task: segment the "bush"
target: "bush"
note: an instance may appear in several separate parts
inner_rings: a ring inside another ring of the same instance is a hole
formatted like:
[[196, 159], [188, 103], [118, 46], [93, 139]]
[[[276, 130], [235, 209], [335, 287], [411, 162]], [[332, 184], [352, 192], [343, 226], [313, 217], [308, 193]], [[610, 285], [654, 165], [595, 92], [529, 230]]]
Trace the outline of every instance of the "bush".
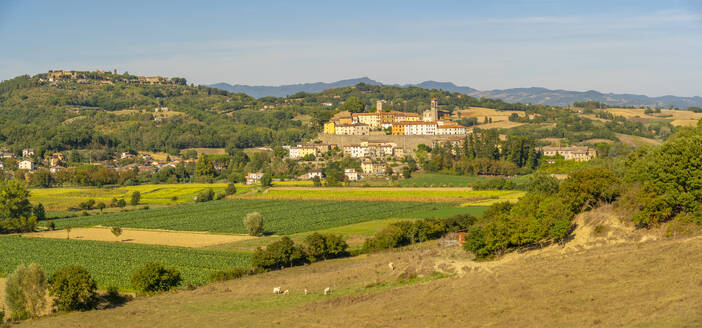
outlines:
[[116, 204], [117, 207], [122, 208], [126, 207], [126, 201], [123, 199], [119, 199]]
[[394, 223], [379, 232], [372, 238], [366, 240], [364, 247], [367, 250], [377, 250], [398, 247], [440, 238], [447, 233], [467, 230], [475, 222], [475, 218], [470, 215], [456, 215], [449, 218], [439, 219], [431, 218], [422, 220], [410, 221], [402, 221]]
[[33, 209], [33, 214], [37, 219], [38, 221], [45, 220], [46, 218], [46, 212], [44, 207], [43, 204], [39, 203]]
[[83, 210], [92, 210], [94, 207], [96, 203], [94, 199], [90, 199], [86, 201], [79, 203], [79, 208]]
[[219, 200], [224, 199], [226, 197], [226, 193], [224, 192], [218, 192], [216, 195], [216, 199]]
[[621, 194], [621, 180], [615, 176], [614, 172], [605, 168], [590, 168], [571, 173], [569, 177], [560, 184], [559, 189], [559, 197], [569, 207], [572, 212], [576, 213], [593, 208], [600, 202], [612, 202]]
[[306, 263], [306, 257], [302, 249], [294, 245], [294, 242], [289, 237], [285, 236], [278, 241], [270, 244], [264, 249], [258, 247], [255, 252], [252, 258], [252, 265], [257, 268], [263, 270], [269, 270], [280, 269], [284, 267], [290, 267]]
[[228, 195], [232, 195], [236, 194], [237, 189], [234, 183], [229, 183], [226, 188], [225, 190], [225, 194]]
[[197, 202], [206, 202], [211, 201], [213, 200], [215, 196], [215, 192], [210, 188], [204, 190], [199, 193], [196, 199]]
[[320, 234], [315, 232], [304, 239], [304, 250], [309, 261], [312, 262], [334, 258], [348, 256], [348, 244], [343, 240], [341, 236], [332, 234]]
[[12, 312], [14, 319], [24, 319], [28, 317], [35, 317], [39, 316], [46, 306], [47, 298], [46, 300], [47, 281], [43, 270], [38, 264], [33, 263], [28, 266], [21, 264], [7, 277], [5, 294], [6, 302]]
[[91, 310], [95, 308], [99, 302], [96, 292], [97, 288], [96, 283], [85, 268], [73, 265], [65, 267], [55, 272], [49, 280], [50, 289], [50, 293], [54, 298], [54, 305], [61, 311]]
[[167, 291], [180, 285], [182, 281], [180, 273], [176, 268], [167, 268], [160, 264], [154, 262], [146, 265], [134, 273], [131, 278], [131, 286], [136, 290], [142, 293], [150, 294]]
[[482, 181], [475, 182], [472, 186], [473, 189], [478, 190], [512, 190], [517, 188], [516, 184], [510, 180], [505, 178], [492, 178], [481, 182]]
[[239, 268], [229, 268], [231, 269], [220, 270], [210, 273], [209, 280], [212, 282], [219, 282], [223, 281], [237, 279], [254, 273], [251, 269]]
[[131, 194], [130, 201], [130, 205], [134, 206], [138, 205], [141, 198], [140, 192], [139, 191], [135, 191]]
[[270, 174], [266, 173], [261, 177], [261, 178], [260, 182], [262, 187], [268, 187], [272, 185], [272, 178]]
[[529, 192], [533, 192], [549, 194], [557, 194], [559, 190], [560, 181], [556, 178], [546, 174], [542, 172], [538, 172], [531, 176], [526, 184], [525, 189]]
[[247, 214], [243, 221], [243, 223], [247, 230], [249, 235], [254, 236], [262, 236], [264, 232], [264, 229], [262, 215], [258, 212], [253, 212]]

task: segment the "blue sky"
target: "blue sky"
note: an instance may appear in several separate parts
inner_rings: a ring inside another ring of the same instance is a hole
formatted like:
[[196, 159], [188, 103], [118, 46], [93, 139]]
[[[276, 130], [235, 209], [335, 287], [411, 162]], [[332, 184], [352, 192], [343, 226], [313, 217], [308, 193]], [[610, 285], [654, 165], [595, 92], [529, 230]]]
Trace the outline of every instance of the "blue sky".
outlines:
[[702, 1], [343, 1], [62, 1], [0, 0], [0, 81], [25, 73], [33, 74], [53, 69], [114, 69], [142, 75], [182, 76], [195, 83], [206, 84], [219, 82], [272, 85], [335, 80], [366, 76], [387, 83], [413, 83], [425, 80], [449, 81], [483, 90], [534, 86], [561, 89], [661, 95], [702, 96]]

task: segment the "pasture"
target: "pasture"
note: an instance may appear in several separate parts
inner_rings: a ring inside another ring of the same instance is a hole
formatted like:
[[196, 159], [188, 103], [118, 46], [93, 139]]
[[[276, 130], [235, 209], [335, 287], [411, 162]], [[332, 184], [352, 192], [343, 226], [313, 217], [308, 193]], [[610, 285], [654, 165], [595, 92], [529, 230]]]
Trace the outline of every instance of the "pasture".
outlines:
[[54, 220], [56, 227], [60, 229], [67, 227], [112, 226], [127, 228], [175, 230], [180, 231], [202, 231], [220, 233], [245, 234], [246, 230], [242, 222], [246, 214], [257, 211], [263, 215], [265, 231], [270, 234], [291, 234], [329, 228], [378, 219], [394, 217], [404, 214], [422, 211], [435, 207], [449, 206], [449, 204], [434, 204], [422, 202], [364, 202], [342, 201], [285, 201], [232, 199], [138, 211], [134, 211]]
[[86, 267], [101, 288], [113, 285], [123, 290], [130, 290], [129, 280], [133, 272], [151, 261], [178, 268], [184, 280], [184, 285], [203, 283], [208, 280], [208, 275], [214, 271], [232, 267], [248, 267], [250, 263], [250, 254], [246, 253], [226, 251], [204, 250], [124, 243], [42, 238], [29, 238], [18, 236], [0, 236], [0, 247], [3, 251], [3, 255], [0, 259], [0, 273], [9, 274], [19, 263], [39, 263], [48, 274], [62, 267], [75, 264]]
[[451, 203], [475, 201], [491, 199], [497, 199], [520, 192], [507, 190], [486, 190], [476, 191], [469, 188], [357, 188], [303, 188], [288, 187], [284, 188], [272, 188], [260, 193], [243, 195], [238, 198], [255, 199], [282, 200], [318, 200], [341, 201], [372, 201], [395, 202], [418, 202], [441, 203]]
[[671, 123], [674, 126], [695, 126], [699, 120], [702, 119], [702, 113], [697, 113], [686, 110], [661, 110], [661, 113], [644, 114], [645, 109], [621, 108], [608, 108], [607, 111], [615, 115], [622, 116], [629, 119], [639, 118], [649, 120], [667, 119], [672, 120]]

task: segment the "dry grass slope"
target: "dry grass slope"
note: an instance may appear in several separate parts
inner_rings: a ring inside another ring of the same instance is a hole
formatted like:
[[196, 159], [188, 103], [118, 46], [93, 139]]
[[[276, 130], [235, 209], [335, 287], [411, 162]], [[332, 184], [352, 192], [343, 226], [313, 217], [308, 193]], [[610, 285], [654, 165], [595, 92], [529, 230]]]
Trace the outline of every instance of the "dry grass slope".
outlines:
[[[614, 326], [689, 327], [702, 325], [702, 276], [702, 237], [640, 242], [644, 236], [631, 232], [631, 227], [618, 222], [607, 208], [578, 218], [580, 239], [573, 240], [570, 248], [555, 246], [522, 254], [512, 254], [494, 262], [473, 263], [459, 248], [442, 248], [433, 244], [353, 258], [329, 261], [206, 286], [200, 289], [142, 298], [116, 309], [54, 316], [23, 323], [27, 326], [43, 327], [66, 326], [95, 327], [109, 326], [115, 322], [132, 327], [208, 327], [231, 326], [264, 327], [283, 325], [290, 327], [434, 327], [452, 326], [499, 327], [610, 327]], [[291, 296], [274, 296], [271, 289], [278, 286], [291, 290]], [[332, 286], [333, 296], [321, 296], [321, 289]], [[391, 260], [398, 268], [391, 272], [387, 265]], [[608, 229], [596, 232], [593, 227], [605, 225]], [[303, 289], [310, 289], [313, 294], [303, 295]], [[430, 275], [437, 271], [452, 275]]]

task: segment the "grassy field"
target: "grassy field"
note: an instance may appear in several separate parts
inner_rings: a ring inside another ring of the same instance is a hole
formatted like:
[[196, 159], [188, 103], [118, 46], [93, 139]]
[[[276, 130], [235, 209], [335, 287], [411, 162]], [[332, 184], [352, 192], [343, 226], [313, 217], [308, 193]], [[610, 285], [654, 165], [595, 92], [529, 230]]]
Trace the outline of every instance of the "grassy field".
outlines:
[[209, 273], [216, 270], [232, 267], [248, 267], [250, 263], [250, 253], [191, 249], [186, 248], [106, 242], [40, 238], [25, 238], [17, 236], [0, 236], [0, 247], [3, 251], [3, 255], [0, 259], [0, 272], [6, 274], [12, 271], [19, 263], [39, 263], [48, 274], [62, 267], [73, 264], [85, 266], [101, 287], [113, 285], [125, 290], [130, 288], [129, 280], [133, 272], [147, 263], [156, 261], [168, 266], [173, 266], [179, 269], [186, 284], [191, 283], [202, 283], [207, 281]]
[[[414, 175], [409, 179], [400, 181], [399, 184], [404, 187], [469, 187], [474, 183], [496, 178], [491, 176], [462, 176], [433, 173], [420, 173]], [[529, 179], [525, 176], [519, 176], [509, 179], [516, 183], [522, 183]]]
[[[217, 183], [213, 184], [167, 184], [108, 187], [103, 188], [93, 187], [57, 188], [31, 189], [31, 203], [42, 203], [47, 210], [65, 210], [72, 207], [77, 207], [79, 203], [92, 199], [109, 204], [112, 198], [123, 198], [128, 202], [131, 194], [135, 191], [139, 191], [141, 195], [141, 204], [159, 204], [163, 205], [184, 203], [193, 201], [193, 197], [197, 195], [200, 191], [211, 188], [216, 192], [223, 191], [226, 187], [227, 183]], [[244, 193], [250, 190], [251, 186], [237, 184], [237, 193]]]
[[245, 234], [246, 230], [241, 222], [247, 213], [260, 212], [263, 217], [266, 232], [274, 234], [290, 234], [329, 228], [378, 219], [393, 217], [415, 212], [424, 211], [431, 208], [448, 206], [448, 204], [434, 204], [419, 202], [364, 202], [342, 201], [283, 201], [233, 199], [138, 211], [53, 220], [59, 230], [67, 226], [82, 227], [99, 225], [106, 226], [118, 225], [122, 227], [133, 228], [174, 230], [185, 231], [205, 231], [209, 232]]
[[[453, 327], [457, 326], [498, 327], [696, 327], [702, 326], [702, 287], [699, 276], [702, 265], [702, 238], [689, 239], [620, 244], [564, 253], [558, 251], [541, 255], [515, 254], [509, 259], [486, 263], [472, 263], [460, 248], [411, 248], [352, 258], [327, 261], [210, 285], [199, 289], [142, 298], [110, 310], [68, 313], [24, 322], [27, 327], [106, 327], [118, 322], [123, 326], [138, 327], [166, 326], [173, 327], [205, 326], [274, 327]], [[289, 296], [272, 295], [272, 286], [291, 290]], [[326, 287], [332, 287], [332, 295], [324, 296], [321, 292]], [[387, 270], [388, 261], [396, 264], [396, 271]], [[456, 273], [452, 275], [434, 273], [440, 269]], [[304, 296], [303, 289], [312, 291]]]
[[254, 199], [291, 200], [318, 200], [353, 201], [420, 202], [448, 202], [452, 203], [484, 200], [493, 198], [497, 199], [520, 193], [516, 191], [508, 191], [492, 190], [478, 191], [462, 188], [317, 188], [313, 189], [288, 187], [290, 188], [273, 188], [261, 193], [245, 195], [241, 198]]

